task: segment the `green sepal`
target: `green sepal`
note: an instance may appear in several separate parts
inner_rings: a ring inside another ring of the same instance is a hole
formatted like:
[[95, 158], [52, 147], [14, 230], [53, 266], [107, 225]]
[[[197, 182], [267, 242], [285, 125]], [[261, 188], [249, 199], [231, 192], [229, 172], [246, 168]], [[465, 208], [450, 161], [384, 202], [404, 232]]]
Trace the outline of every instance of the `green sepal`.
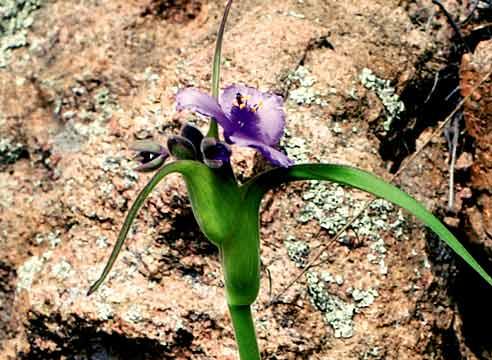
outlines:
[[492, 286], [492, 279], [487, 273], [459, 241], [438, 219], [416, 200], [396, 187], [386, 182], [372, 174], [349, 166], [329, 164], [302, 164], [293, 166], [287, 169], [277, 168], [263, 173], [252, 179], [241, 187], [245, 199], [259, 207], [262, 197], [267, 191], [284, 183], [301, 180], [326, 180], [342, 184], [365, 191], [391, 202], [405, 209], [420, 220], [431, 229], [487, 282]]
[[188, 139], [184, 137], [179, 135], [175, 135], [168, 138], [167, 145], [169, 151], [176, 159], [181, 160], [193, 160], [198, 159], [198, 153], [199, 149], [196, 149], [193, 143]]

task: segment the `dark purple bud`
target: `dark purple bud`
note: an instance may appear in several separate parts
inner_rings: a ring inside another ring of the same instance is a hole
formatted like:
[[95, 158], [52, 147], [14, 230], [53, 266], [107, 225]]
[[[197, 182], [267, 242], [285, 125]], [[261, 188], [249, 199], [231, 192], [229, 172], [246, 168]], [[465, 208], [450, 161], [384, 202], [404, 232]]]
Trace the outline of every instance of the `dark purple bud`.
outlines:
[[198, 160], [201, 160], [201, 154], [199, 150], [204, 136], [200, 130], [195, 126], [191, 124], [187, 123], [182, 127], [181, 132], [181, 136], [182, 136], [190, 141], [193, 145], [196, 151], [198, 156]]
[[174, 157], [180, 160], [196, 160], [198, 157], [198, 153], [195, 148], [192, 142], [186, 138], [182, 136], [176, 135], [178, 136], [171, 136], [168, 140], [167, 145], [170, 152]]
[[129, 146], [133, 150], [138, 152], [135, 158], [140, 164], [137, 168], [135, 168], [136, 171], [147, 172], [156, 170], [163, 165], [165, 161], [169, 156], [169, 152], [165, 148], [158, 144], [150, 141], [139, 141]]
[[207, 137], [202, 140], [201, 146], [201, 151], [203, 156], [203, 160], [206, 165], [212, 168], [220, 168], [225, 164], [230, 162], [231, 151], [229, 146], [226, 143], [218, 141], [214, 138]]

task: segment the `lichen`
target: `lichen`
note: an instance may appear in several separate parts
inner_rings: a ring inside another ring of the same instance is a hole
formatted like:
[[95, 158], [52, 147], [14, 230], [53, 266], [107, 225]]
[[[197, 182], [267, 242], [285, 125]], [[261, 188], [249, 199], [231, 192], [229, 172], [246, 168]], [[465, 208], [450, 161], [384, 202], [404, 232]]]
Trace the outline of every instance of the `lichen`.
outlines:
[[69, 278], [72, 275], [73, 271], [71, 264], [65, 260], [61, 260], [61, 261], [56, 263], [52, 266], [52, 270], [51, 272], [57, 279], [62, 280]]
[[316, 272], [309, 272], [307, 275], [308, 291], [312, 304], [324, 314], [325, 321], [333, 328], [335, 338], [349, 338], [353, 336], [354, 330], [353, 318], [356, 309], [355, 305], [345, 301], [339, 297], [328, 292], [323, 281]]
[[285, 13], [285, 16], [292, 17], [299, 19], [305, 19], [305, 15], [298, 13], [294, 11], [289, 11]]
[[123, 180], [122, 186], [124, 190], [129, 189], [135, 185], [138, 180], [138, 173], [133, 170], [135, 164], [129, 159], [125, 157], [111, 154], [108, 154], [107, 156], [100, 159], [100, 167], [108, 176], [106, 185], [100, 190], [105, 196], [110, 194], [109, 190], [114, 188], [111, 182], [111, 180], [116, 175], [122, 178]]
[[52, 249], [58, 246], [61, 242], [60, 234], [61, 234], [60, 230], [56, 230], [43, 235], [42, 233], [36, 235], [35, 238], [35, 242], [39, 245], [43, 244], [46, 242], [48, 243], [51, 249]]
[[41, 0], [2, 0], [0, 7], [0, 68], [6, 67], [10, 60], [11, 51], [14, 49], [26, 46], [28, 44], [27, 37], [27, 32], [34, 20], [33, 16], [35, 11], [40, 8], [43, 1]]
[[23, 289], [28, 290], [30, 289], [35, 278], [37, 274], [42, 270], [45, 263], [51, 256], [51, 252], [47, 250], [43, 255], [39, 256], [34, 256], [30, 258], [20, 266], [17, 272], [17, 281], [16, 288], [17, 292]]
[[296, 70], [288, 74], [285, 81], [286, 85], [290, 90], [288, 99], [299, 105], [310, 105], [314, 104], [322, 106], [326, 106], [327, 104], [323, 97], [325, 95], [316, 90], [313, 86], [316, 82], [316, 78], [312, 76], [309, 70], [303, 66], [298, 66]]
[[319, 275], [320, 279], [324, 281], [325, 283], [329, 284], [331, 283], [336, 284], [340, 286], [343, 285], [344, 281], [344, 280], [343, 276], [339, 275], [332, 276], [334, 275], [328, 271], [323, 271], [319, 273]]
[[337, 275], [336, 274], [335, 279], [336, 284], [340, 286], [343, 285], [345, 280], [344, 280], [343, 276], [339, 275]]
[[[78, 83], [71, 88], [69, 93], [65, 93], [61, 96], [55, 99], [54, 114], [60, 117], [64, 120], [65, 124], [62, 131], [57, 134], [54, 139], [54, 148], [61, 152], [78, 152], [84, 143], [96, 142], [103, 136], [108, 135], [109, 132], [107, 124], [108, 120], [112, 118], [115, 113], [120, 113], [123, 111], [117, 101], [117, 96], [111, 92], [109, 88], [105, 86], [90, 90]], [[45, 80], [45, 86], [50, 87], [57, 87], [52, 81]], [[75, 102], [74, 98], [78, 98]]]
[[143, 79], [152, 84], [156, 84], [160, 79], [158, 72], [154, 72], [152, 68], [153, 67], [146, 67], [143, 74]]
[[346, 293], [352, 297], [353, 301], [345, 300], [329, 291], [329, 285], [335, 283], [340, 286], [343, 284], [343, 278], [335, 277], [330, 273], [326, 271], [320, 273], [310, 270], [307, 274], [307, 284], [308, 292], [311, 302], [317, 309], [323, 313], [325, 321], [332, 327], [336, 338], [349, 338], [353, 336], [354, 332], [354, 327], [353, 318], [355, 314], [360, 312], [374, 303], [379, 294], [376, 290], [371, 288], [366, 290], [349, 288]]
[[371, 288], [371, 289], [366, 290], [360, 289], [353, 289], [351, 292], [352, 297], [356, 303], [357, 310], [361, 308], [365, 308], [368, 307], [373, 304], [375, 300], [379, 295], [379, 294], [376, 290]]
[[302, 268], [306, 266], [308, 258], [310, 252], [310, 248], [308, 244], [302, 241], [297, 240], [294, 236], [288, 236], [284, 244], [286, 246], [288, 255], [291, 260], [295, 263], [297, 267]]
[[390, 81], [379, 78], [368, 68], [364, 68], [359, 77], [362, 84], [368, 89], [374, 91], [383, 104], [386, 112], [386, 118], [383, 124], [383, 128], [385, 131], [389, 131], [391, 124], [400, 119], [405, 110], [405, 105], [400, 99], [394, 87], [392, 87]]
[[294, 162], [298, 163], [307, 162], [310, 160], [309, 156], [310, 152], [307, 146], [305, 138], [297, 137], [293, 136], [290, 130], [286, 127], [283, 137], [281, 141], [281, 147], [285, 149], [288, 155]]
[[[351, 191], [338, 184], [313, 181], [303, 195], [303, 199], [306, 203], [297, 216], [297, 222], [304, 223], [315, 220], [321, 228], [325, 229], [329, 235], [335, 235], [354, 214], [358, 213], [365, 202], [354, 199]], [[388, 270], [384, 261], [387, 251], [383, 235], [389, 231], [396, 237], [403, 237], [405, 230], [405, 220], [401, 212], [397, 211], [391, 203], [381, 199], [376, 199], [365, 212], [356, 219], [349, 230], [341, 235], [339, 241], [347, 244], [354, 240], [359, 241], [369, 240], [371, 251], [368, 255], [368, 260], [372, 263], [378, 264], [380, 273], [384, 275]], [[395, 218], [394, 222], [390, 221]]]
[[108, 238], [106, 236], [102, 235], [103, 236], [99, 236], [96, 240], [96, 245], [100, 248], [106, 248], [108, 245]]
[[143, 318], [141, 307], [135, 304], [132, 304], [128, 309], [123, 315], [123, 319], [128, 322], [136, 323], [140, 322]]

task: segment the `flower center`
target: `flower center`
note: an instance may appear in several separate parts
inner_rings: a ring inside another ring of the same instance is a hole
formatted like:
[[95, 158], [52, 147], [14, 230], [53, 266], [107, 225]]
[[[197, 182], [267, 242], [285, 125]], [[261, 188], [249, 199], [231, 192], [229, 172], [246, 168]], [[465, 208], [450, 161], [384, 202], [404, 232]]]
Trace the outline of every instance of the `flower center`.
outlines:
[[248, 100], [251, 98], [248, 96], [244, 96], [240, 93], [238, 92], [235, 99], [232, 103], [232, 106], [237, 108], [240, 110], [244, 110], [249, 111], [254, 113], [258, 111], [258, 109], [262, 107], [264, 102], [260, 101], [259, 102], [259, 103], [252, 106], [248, 105]]

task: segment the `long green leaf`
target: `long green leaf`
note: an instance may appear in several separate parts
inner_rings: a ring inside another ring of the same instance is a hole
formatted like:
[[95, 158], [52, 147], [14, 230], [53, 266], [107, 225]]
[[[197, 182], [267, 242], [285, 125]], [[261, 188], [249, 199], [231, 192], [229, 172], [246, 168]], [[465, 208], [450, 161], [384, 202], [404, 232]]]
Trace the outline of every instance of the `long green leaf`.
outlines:
[[487, 273], [449, 230], [438, 219], [416, 200], [396, 187], [386, 182], [372, 174], [349, 166], [329, 164], [300, 164], [287, 169], [274, 169], [259, 175], [243, 185], [242, 190], [245, 198], [249, 201], [253, 201], [259, 206], [263, 195], [269, 190], [283, 183], [300, 180], [327, 180], [350, 186], [367, 192], [389, 201], [405, 209], [415, 216], [431, 229], [492, 286], [492, 279]]
[[87, 295], [89, 295], [96, 291], [104, 281], [112, 268], [120, 252], [131, 226], [144, 202], [153, 190], [166, 175], [176, 172], [186, 173], [199, 166], [205, 166], [197, 162], [189, 161], [177, 161], [165, 165], [159, 170], [141, 191], [130, 209], [126, 217], [111, 254], [102, 273], [96, 282], [89, 288]]

